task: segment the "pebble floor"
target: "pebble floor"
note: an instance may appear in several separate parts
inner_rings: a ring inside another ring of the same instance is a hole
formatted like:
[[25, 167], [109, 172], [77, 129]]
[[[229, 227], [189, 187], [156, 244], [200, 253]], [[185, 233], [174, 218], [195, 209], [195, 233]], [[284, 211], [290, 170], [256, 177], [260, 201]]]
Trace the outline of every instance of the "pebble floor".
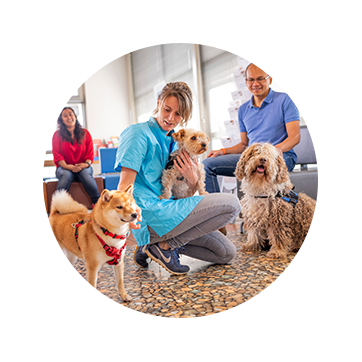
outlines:
[[[163, 317], [178, 318], [201, 317], [224, 311], [243, 303], [260, 293], [274, 281], [288, 266], [296, 254], [291, 252], [286, 258], [278, 260], [267, 259], [265, 251], [255, 254], [242, 253], [240, 249], [242, 244], [245, 240], [246, 236], [240, 233], [239, 229], [240, 223], [228, 226], [228, 236], [234, 243], [237, 249], [237, 256], [228, 265], [217, 265], [193, 259], [186, 256], [181, 256], [181, 263], [190, 266], [190, 272], [185, 275], [179, 276], [171, 275], [156, 263], [152, 261], [148, 268], [140, 269], [134, 264], [132, 259], [136, 244], [130, 240], [127, 247], [125, 259], [125, 287], [128, 295], [132, 297], [132, 301], [128, 303], [122, 301], [118, 294], [115, 284], [115, 280], [112, 267], [107, 264], [99, 271], [97, 289], [112, 300], [126, 307], [140, 312]], [[85, 279], [85, 267], [83, 262], [78, 260], [75, 267]]]

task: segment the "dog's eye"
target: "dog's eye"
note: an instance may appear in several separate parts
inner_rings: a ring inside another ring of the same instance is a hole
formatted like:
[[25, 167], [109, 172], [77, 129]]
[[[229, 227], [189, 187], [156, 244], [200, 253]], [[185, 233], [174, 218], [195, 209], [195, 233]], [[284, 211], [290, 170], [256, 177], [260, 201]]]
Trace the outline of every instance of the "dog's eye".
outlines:
[[117, 206], [117, 209], [123, 209], [123, 206]]
[[193, 136], [192, 135], [191, 140], [196, 140], [196, 136]]

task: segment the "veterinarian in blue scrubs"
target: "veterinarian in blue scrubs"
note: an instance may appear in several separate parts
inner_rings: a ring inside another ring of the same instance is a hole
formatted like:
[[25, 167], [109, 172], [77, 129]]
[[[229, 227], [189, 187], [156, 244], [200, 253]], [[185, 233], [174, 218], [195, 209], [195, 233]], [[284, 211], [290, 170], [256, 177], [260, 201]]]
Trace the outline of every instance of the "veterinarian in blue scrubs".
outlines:
[[261, 142], [268, 142], [274, 145], [280, 152], [283, 156], [289, 171], [293, 170], [298, 157], [292, 148], [300, 142], [300, 118], [298, 110], [294, 103], [286, 93], [281, 93], [273, 91], [269, 86], [272, 82], [272, 78], [262, 70], [251, 63], [247, 68], [246, 73], [246, 85], [253, 95], [249, 102], [245, 103], [239, 107], [238, 116], [241, 142], [233, 147], [210, 151], [207, 157], [203, 162], [205, 168], [206, 178], [205, 182], [208, 193], [220, 192], [217, 176], [234, 176], [234, 172], [238, 161], [242, 152], [251, 144]]
[[[183, 254], [202, 260], [220, 264], [228, 263], [236, 254], [236, 249], [232, 242], [218, 230], [234, 220], [240, 212], [240, 201], [232, 194], [219, 194], [199, 196], [194, 196], [182, 199], [158, 199], [162, 192], [161, 176], [172, 152], [177, 146], [172, 137], [175, 126], [184, 126], [191, 117], [192, 109], [192, 92], [186, 83], [181, 82], [167, 84], [158, 96], [157, 107], [148, 122], [132, 125], [122, 132], [120, 136], [115, 166], [115, 170], [121, 173], [118, 189], [123, 190], [130, 184], [134, 184], [134, 197], [142, 212], [142, 221], [137, 225], [132, 225], [134, 236], [137, 242], [134, 258], [134, 262], [141, 267], [148, 267], [148, 258], [153, 259], [171, 273], [176, 274], [183, 274], [189, 272], [189, 266], [179, 264], [179, 254]], [[197, 159], [191, 159], [187, 153], [181, 153], [175, 163], [191, 190], [196, 190], [197, 176]]]

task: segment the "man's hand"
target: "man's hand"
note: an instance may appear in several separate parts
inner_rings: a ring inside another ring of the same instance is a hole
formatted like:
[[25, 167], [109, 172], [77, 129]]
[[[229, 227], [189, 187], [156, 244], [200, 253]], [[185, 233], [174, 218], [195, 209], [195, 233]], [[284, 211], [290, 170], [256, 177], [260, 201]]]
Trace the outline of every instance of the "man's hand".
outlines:
[[223, 151], [221, 150], [212, 150], [207, 156], [207, 158], [211, 157], [214, 158], [218, 156], [223, 155]]

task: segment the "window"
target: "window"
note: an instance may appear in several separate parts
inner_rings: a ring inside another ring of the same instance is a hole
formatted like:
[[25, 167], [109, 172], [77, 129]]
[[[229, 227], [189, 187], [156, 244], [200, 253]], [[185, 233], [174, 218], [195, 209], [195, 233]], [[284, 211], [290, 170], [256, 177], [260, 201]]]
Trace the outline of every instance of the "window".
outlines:
[[238, 57], [231, 53], [216, 48], [200, 45], [201, 63], [205, 104], [204, 108], [205, 112], [206, 129], [211, 139], [211, 149], [220, 149], [222, 145], [219, 137], [227, 136], [224, 121], [230, 120], [229, 108], [233, 101], [231, 93], [237, 90], [237, 86], [234, 77], [234, 73], [238, 68]]

